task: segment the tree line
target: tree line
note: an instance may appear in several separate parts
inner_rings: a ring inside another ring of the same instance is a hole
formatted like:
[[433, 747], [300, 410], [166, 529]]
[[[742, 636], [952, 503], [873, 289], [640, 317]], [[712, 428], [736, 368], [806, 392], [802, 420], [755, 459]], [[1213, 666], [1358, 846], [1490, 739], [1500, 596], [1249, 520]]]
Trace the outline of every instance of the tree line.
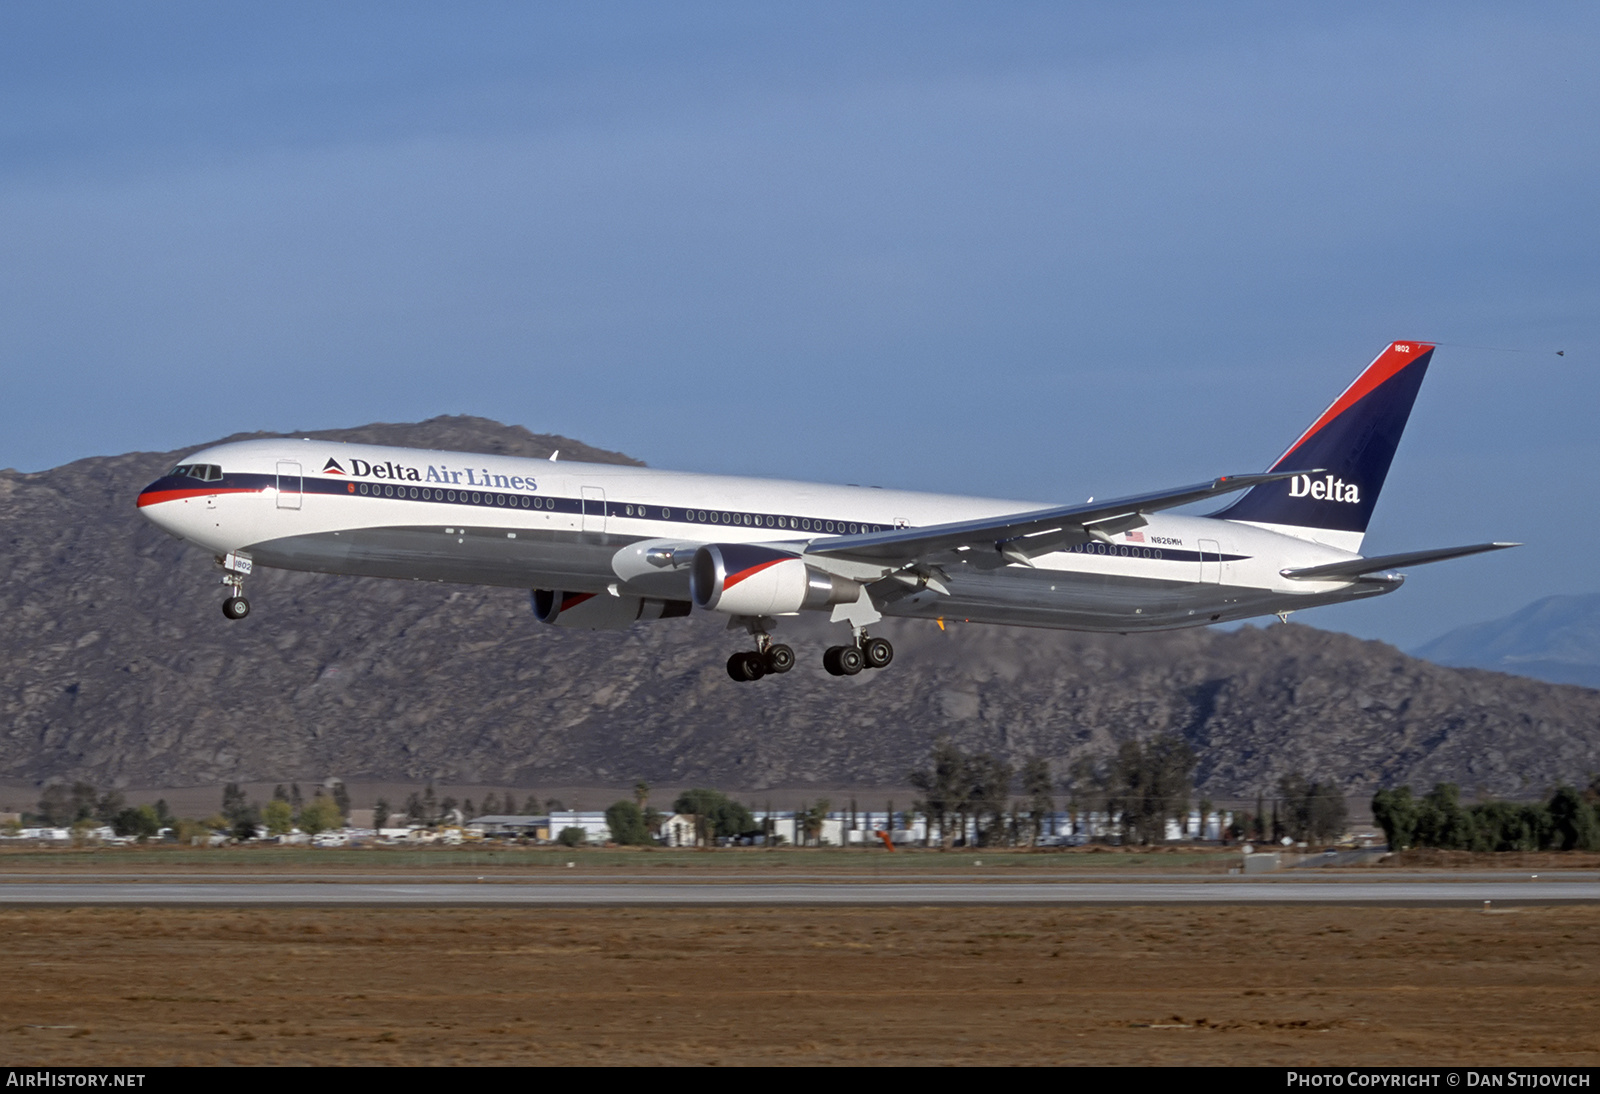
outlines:
[[341, 827], [346, 823], [351, 807], [350, 797], [342, 781], [334, 779], [330, 787], [316, 786], [310, 799], [305, 798], [298, 783], [292, 783], [288, 789], [278, 783], [267, 802], [259, 805], [253, 802], [238, 783], [228, 783], [224, 787], [220, 812], [213, 820], [214, 827], [227, 830], [238, 840], [254, 839], [259, 829], [265, 828], [269, 836], [284, 836], [297, 829], [310, 835]]
[[[1047, 759], [1029, 758], [1018, 773], [1009, 763], [985, 752], [965, 754], [947, 737], [939, 737], [931, 749], [929, 766], [908, 773], [908, 782], [921, 795], [912, 802], [912, 812], [923, 815], [930, 844], [936, 830], [944, 847], [972, 844], [979, 846], [1035, 844], [1040, 840], [1047, 817], [1054, 812], [1054, 782]], [[1014, 781], [1021, 783], [1023, 798], [1013, 799], [1011, 793]]]
[[272, 835], [285, 834], [297, 826], [310, 834], [344, 825], [351, 803], [342, 781], [332, 780], [331, 788], [317, 787], [311, 799], [304, 799], [297, 783], [288, 790], [280, 784], [269, 801], [257, 806], [236, 782], [225, 785], [219, 811], [205, 818], [175, 817], [164, 798], [152, 804], [131, 806], [117, 789], [102, 791], [86, 781], [52, 784], [44, 789], [33, 813], [24, 815], [26, 820], [50, 827], [110, 827], [117, 836], [148, 840], [166, 832], [180, 843], [225, 830], [240, 840], [254, 838], [259, 827], [265, 826]]
[[[225, 784], [218, 811], [204, 818], [176, 817], [163, 798], [152, 805], [129, 806], [120, 790], [102, 790], [85, 780], [46, 786], [33, 810], [22, 813], [22, 823], [61, 828], [109, 826], [118, 836], [151, 839], [165, 830], [181, 842], [223, 831], [240, 840], [253, 839], [262, 827], [271, 835], [284, 835], [297, 828], [310, 835], [347, 824], [353, 803], [344, 782], [333, 778], [305, 797], [298, 782], [277, 785], [266, 802], [254, 802], [238, 782]], [[459, 800], [450, 795], [438, 796], [431, 784], [408, 795], [398, 811], [406, 822], [432, 826], [482, 815], [511, 815], [564, 810], [563, 802], [553, 798], [543, 803], [533, 794], [520, 803], [513, 791], [487, 793], [480, 808], [471, 798]], [[374, 818], [383, 827], [396, 812], [382, 796], [374, 804]]]
[[1558, 786], [1545, 801], [1528, 803], [1493, 800], [1463, 806], [1457, 784], [1441, 783], [1421, 798], [1414, 797], [1410, 786], [1379, 790], [1371, 800], [1374, 820], [1383, 830], [1391, 848], [1397, 850], [1425, 847], [1454, 850], [1489, 851], [1600, 850], [1600, 775], [1581, 791], [1570, 785]]
[[152, 805], [130, 806], [118, 790], [100, 791], [94, 784], [78, 781], [71, 784], [59, 783], [45, 787], [31, 817], [24, 817], [47, 827], [63, 828], [109, 826], [119, 837], [152, 838], [164, 828], [177, 828], [181, 821], [172, 815], [164, 798]]
[[[709, 843], [719, 839], [751, 838], [766, 832], [771, 823], [758, 823], [749, 808], [718, 791], [702, 788], [694, 788], [681, 792], [672, 803], [673, 813], [693, 816], [695, 820], [694, 840], [697, 845]], [[649, 783], [641, 781], [635, 784], [634, 799], [620, 799], [605, 811], [606, 820], [613, 842], [631, 847], [655, 843], [655, 834], [666, 817], [648, 804]], [[586, 838], [582, 829], [567, 829], [557, 835], [559, 842], [576, 843]]]
[[[1046, 758], [1028, 758], [1019, 769], [987, 752], [964, 754], [948, 737], [940, 737], [932, 747], [929, 766], [909, 772], [909, 782], [920, 794], [911, 807], [924, 818], [928, 843], [936, 837], [942, 846], [1029, 846], [1038, 844], [1055, 807], [1056, 780]], [[1115, 751], [1076, 762], [1065, 781], [1074, 828], [1087, 821], [1085, 814], [1097, 813], [1111, 820], [1126, 841], [1146, 844], [1165, 840], [1168, 819], [1182, 820], [1188, 813], [1195, 754], [1182, 737], [1168, 733], [1145, 741], [1125, 741]]]
[[[1281, 843], [1284, 839], [1305, 843], [1327, 843], [1338, 839], [1348, 827], [1348, 804], [1342, 791], [1333, 782], [1309, 780], [1303, 773], [1295, 772], [1281, 778], [1277, 785], [1277, 795], [1268, 806], [1264, 798], [1258, 795], [1254, 811], [1243, 809], [1234, 812], [1231, 822], [1223, 834], [1225, 840]], [[1202, 813], [1209, 809], [1209, 803], [1202, 801]]]
[[[932, 747], [929, 766], [910, 772], [909, 781], [921, 794], [912, 807], [925, 819], [930, 843], [936, 831], [943, 846], [1035, 845], [1041, 839], [1046, 818], [1054, 813], [1056, 783], [1047, 760], [1031, 757], [1019, 770], [987, 753], [965, 754], [947, 738], [940, 738]], [[1191, 746], [1178, 734], [1164, 734], [1146, 739], [1121, 742], [1116, 749], [1077, 760], [1061, 784], [1067, 792], [1067, 812], [1074, 830], [1081, 833], [1093, 815], [1105, 820], [1124, 843], [1151, 844], [1166, 840], [1169, 822], [1187, 823], [1197, 758]], [[1259, 798], [1255, 812], [1237, 811], [1222, 839], [1330, 841], [1344, 833], [1349, 813], [1343, 792], [1330, 781], [1314, 781], [1297, 771], [1280, 779], [1269, 815], [1264, 801]], [[1203, 825], [1213, 812], [1213, 802], [1203, 797], [1197, 802]]]

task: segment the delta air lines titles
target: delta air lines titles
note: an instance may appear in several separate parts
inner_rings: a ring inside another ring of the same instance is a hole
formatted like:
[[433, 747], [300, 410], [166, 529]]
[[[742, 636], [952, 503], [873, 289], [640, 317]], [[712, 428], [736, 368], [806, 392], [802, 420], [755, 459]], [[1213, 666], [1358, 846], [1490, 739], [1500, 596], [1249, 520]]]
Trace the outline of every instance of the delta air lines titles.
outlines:
[[322, 469], [322, 473], [360, 478], [432, 483], [444, 485], [463, 485], [533, 493], [538, 489], [535, 478], [515, 475], [492, 474], [487, 468], [453, 470], [444, 465], [427, 464], [425, 469], [386, 461], [375, 463], [357, 458], [350, 458], [348, 470], [335, 459], [329, 458]]

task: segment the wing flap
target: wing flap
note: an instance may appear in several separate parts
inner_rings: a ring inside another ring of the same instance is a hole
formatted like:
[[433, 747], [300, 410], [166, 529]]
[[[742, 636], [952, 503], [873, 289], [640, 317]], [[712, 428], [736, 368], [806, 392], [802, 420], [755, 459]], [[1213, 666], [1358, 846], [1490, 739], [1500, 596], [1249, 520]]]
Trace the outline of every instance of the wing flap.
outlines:
[[1299, 580], [1311, 580], [1346, 577], [1356, 577], [1397, 568], [1447, 560], [1522, 545], [1508, 542], [1493, 542], [1484, 544], [1426, 550], [1351, 560], [1309, 567], [1286, 569], [1279, 571], [1283, 577]]

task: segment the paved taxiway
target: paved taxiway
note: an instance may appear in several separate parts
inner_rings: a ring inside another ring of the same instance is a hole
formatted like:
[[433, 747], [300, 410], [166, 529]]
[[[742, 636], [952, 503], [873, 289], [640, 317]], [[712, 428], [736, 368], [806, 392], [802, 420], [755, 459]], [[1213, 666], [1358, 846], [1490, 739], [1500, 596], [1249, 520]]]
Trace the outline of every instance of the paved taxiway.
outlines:
[[0, 905], [206, 905], [251, 906], [392, 905], [396, 906], [751, 905], [779, 906], [864, 905], [1278, 904], [1496, 905], [1600, 902], [1600, 882], [1587, 880], [1343, 882], [1335, 884], [1296, 881], [1261, 884], [1249, 880], [1201, 882], [1108, 881], [1064, 884], [1026, 881], [793, 883], [644, 883], [576, 879], [565, 883], [441, 882], [419, 884], [390, 882], [143, 882], [13, 883], [0, 885]]

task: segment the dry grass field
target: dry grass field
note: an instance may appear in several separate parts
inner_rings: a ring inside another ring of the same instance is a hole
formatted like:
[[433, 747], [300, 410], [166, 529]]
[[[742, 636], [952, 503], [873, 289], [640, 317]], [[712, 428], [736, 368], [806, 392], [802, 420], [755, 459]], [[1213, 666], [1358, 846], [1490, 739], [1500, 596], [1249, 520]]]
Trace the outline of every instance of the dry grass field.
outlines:
[[1572, 906], [1496, 910], [1284, 906], [1055, 908], [338, 909], [0, 908], [0, 1057], [12, 1065], [307, 1064], [725, 1064], [1600, 1064], [1600, 907]]

